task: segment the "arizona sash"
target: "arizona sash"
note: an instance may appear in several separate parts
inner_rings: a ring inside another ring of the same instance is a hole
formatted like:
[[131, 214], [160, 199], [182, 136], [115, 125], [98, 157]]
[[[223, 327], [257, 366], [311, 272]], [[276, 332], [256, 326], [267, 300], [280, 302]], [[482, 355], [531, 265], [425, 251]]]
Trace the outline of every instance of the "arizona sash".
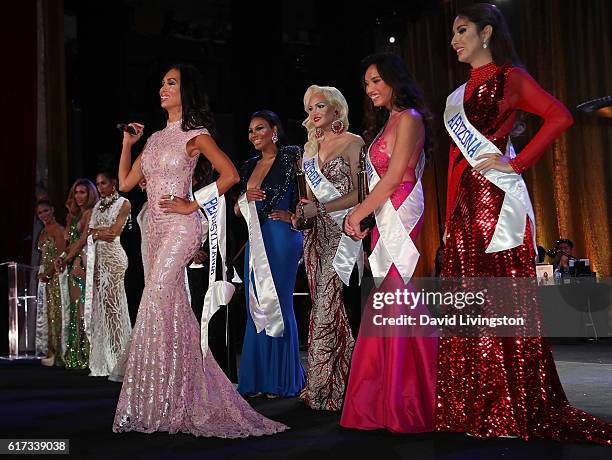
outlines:
[[[522, 176], [514, 172], [510, 173], [490, 169], [482, 175], [488, 180], [505, 192], [505, 196], [493, 236], [485, 252], [492, 253], [514, 248], [523, 244], [525, 232], [525, 219], [528, 215], [532, 229], [532, 233], [535, 249], [536, 243], [535, 218], [528, 192]], [[470, 123], [464, 111], [463, 102], [465, 87], [465, 83], [448, 96], [444, 116], [445, 126], [452, 139], [472, 167], [476, 166], [480, 162], [475, 160], [480, 154], [492, 152], [503, 156], [499, 149]], [[514, 153], [510, 143], [508, 148], [510, 156]]]

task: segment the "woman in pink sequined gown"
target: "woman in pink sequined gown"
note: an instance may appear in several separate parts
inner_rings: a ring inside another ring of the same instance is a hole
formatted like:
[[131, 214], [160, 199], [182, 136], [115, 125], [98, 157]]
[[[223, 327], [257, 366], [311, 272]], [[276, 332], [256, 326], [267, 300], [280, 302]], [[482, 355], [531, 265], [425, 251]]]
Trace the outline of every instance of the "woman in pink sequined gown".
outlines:
[[238, 173], [229, 159], [218, 147], [205, 127], [210, 125], [210, 118], [204, 101], [199, 74], [192, 66], [179, 65], [172, 68], [165, 74], [160, 91], [161, 105], [169, 117], [166, 128], [151, 135], [135, 163], [131, 165], [131, 147], [143, 134], [143, 125], [132, 123], [137, 132], [135, 136], [125, 133], [119, 169], [120, 189], [127, 192], [145, 178], [147, 183], [148, 205], [147, 236], [148, 240], [147, 273], [144, 290], [131, 340], [130, 351], [113, 427], [114, 432], [137, 431], [149, 433], [157, 431], [184, 432], [199, 436], [233, 438], [277, 433], [288, 428], [260, 415], [239, 395], [209, 352], [203, 357], [200, 346], [200, 327], [188, 300], [184, 279], [185, 267], [201, 244], [201, 226], [197, 202], [189, 200], [191, 179], [199, 154], [204, 154], [221, 176], [216, 183], [220, 195], [238, 181]]
[[[386, 337], [376, 336], [376, 331], [365, 332], [368, 320], [364, 315], [353, 355], [348, 385], [340, 424], [344, 427], [371, 430], [380, 428], [402, 433], [432, 432], [434, 425], [434, 415], [437, 337]], [[366, 58], [362, 64], [365, 92], [372, 102], [368, 131], [370, 138], [384, 125], [369, 149], [371, 162], [381, 179], [372, 190], [369, 196], [348, 215], [345, 224], [346, 233], [357, 238], [363, 238], [368, 230], [361, 232], [359, 223], [388, 199], [397, 210], [414, 188], [417, 181], [415, 170], [428, 139], [428, 112], [419, 89], [400, 57], [389, 54], [378, 54]], [[389, 292], [405, 287], [396, 265], [392, 264], [383, 282], [375, 291]], [[372, 232], [372, 248], [379, 243], [378, 221]], [[409, 235], [413, 241], [418, 235], [422, 222], [422, 217]], [[384, 115], [384, 119], [375, 119], [377, 115]], [[379, 110], [375, 116], [375, 108]]]
[[[515, 277], [535, 278], [535, 257], [531, 226], [526, 218], [523, 243], [516, 247], [495, 252], [485, 252], [493, 237], [504, 199], [504, 191], [481, 174], [490, 169], [510, 173], [521, 173], [537, 162], [551, 144], [572, 122], [571, 116], [560, 102], [546, 92], [521, 68], [514, 64], [518, 61], [503, 15], [494, 5], [474, 4], [463, 9], [454, 21], [452, 44], [460, 61], [472, 66], [462, 104], [469, 122], [503, 153], [518, 110], [537, 114], [544, 122], [538, 132], [514, 159], [486, 152], [475, 159], [484, 159], [473, 168], [456, 145], [452, 143], [449, 158], [445, 258], [441, 276], [470, 278]], [[548, 341], [545, 337], [455, 337], [440, 338], [437, 385], [436, 429], [441, 431], [464, 432], [476, 437], [497, 437], [544, 438], [562, 441], [587, 441], [612, 444], [612, 426], [570, 405], [562, 388]], [[526, 289], [508, 294], [513, 304], [507, 308], [540, 326], [539, 311], [533, 309], [535, 295]]]

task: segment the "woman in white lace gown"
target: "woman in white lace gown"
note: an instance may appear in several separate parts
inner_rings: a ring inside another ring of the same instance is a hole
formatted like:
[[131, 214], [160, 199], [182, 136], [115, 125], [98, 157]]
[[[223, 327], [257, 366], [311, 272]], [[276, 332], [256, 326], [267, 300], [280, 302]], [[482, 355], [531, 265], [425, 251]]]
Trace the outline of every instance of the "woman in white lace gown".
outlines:
[[94, 207], [89, 224], [90, 236], [88, 243], [88, 261], [85, 309], [85, 326], [90, 342], [90, 376], [108, 376], [115, 366], [130, 338], [131, 328], [124, 282], [124, 278], [128, 262], [127, 256], [120, 242], [120, 236], [129, 215], [131, 206], [128, 200], [118, 195], [116, 187], [116, 180], [105, 173], [99, 173], [96, 179], [96, 184], [101, 197]]

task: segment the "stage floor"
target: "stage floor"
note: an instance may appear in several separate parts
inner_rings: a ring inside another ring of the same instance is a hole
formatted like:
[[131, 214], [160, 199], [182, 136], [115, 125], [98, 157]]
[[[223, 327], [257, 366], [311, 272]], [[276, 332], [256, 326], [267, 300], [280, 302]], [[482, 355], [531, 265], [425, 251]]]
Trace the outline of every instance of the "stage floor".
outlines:
[[[612, 448], [587, 444], [566, 444], [544, 441], [525, 441], [513, 439], [476, 439], [462, 434], [434, 433], [419, 435], [398, 435], [383, 431], [365, 432], [343, 429], [338, 426], [339, 414], [310, 410], [296, 399], [272, 400], [258, 398], [248, 400], [260, 412], [291, 427], [290, 431], [274, 436], [233, 440], [198, 438], [184, 434], [170, 435], [166, 433], [144, 434], [135, 433], [113, 434], [111, 428], [120, 385], [101, 378], [86, 377], [87, 371], [69, 371], [58, 368], [43, 368], [37, 361], [0, 361], [0, 420], [1, 438], [69, 438], [71, 458], [104, 459], [110, 458], [141, 459], [192, 459], [205, 460], [221, 458], [308, 459], [372, 458], [376, 460], [403, 458], [415, 459], [553, 459], [612, 459]], [[554, 344], [554, 349], [559, 373], [569, 400], [576, 406], [612, 423], [612, 340], [597, 343]]]

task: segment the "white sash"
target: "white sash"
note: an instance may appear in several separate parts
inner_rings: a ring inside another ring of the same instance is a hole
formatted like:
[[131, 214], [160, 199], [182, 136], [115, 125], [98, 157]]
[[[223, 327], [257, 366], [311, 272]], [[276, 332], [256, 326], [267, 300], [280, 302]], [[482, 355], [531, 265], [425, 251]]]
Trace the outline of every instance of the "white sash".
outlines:
[[[424, 212], [424, 194], [421, 179], [425, 164], [425, 155], [422, 151], [415, 171], [417, 180], [413, 189], [396, 211], [389, 197], [375, 212], [376, 224], [380, 235], [379, 239], [369, 258], [370, 265], [376, 286], [378, 287], [394, 263], [405, 284], [411, 279], [420, 255], [410, 236], [410, 232], [414, 229]], [[369, 178], [369, 187], [371, 191], [381, 179], [371, 162], [369, 148], [366, 160], [366, 166]]]
[[[47, 308], [48, 310], [46, 295], [46, 283], [42, 281], [38, 281], [37, 298], [37, 306], [36, 329], [35, 349], [37, 355], [46, 354], [48, 350], [48, 315]], [[39, 269], [39, 274], [45, 272], [42, 264]]]
[[91, 321], [93, 305], [95, 302], [94, 297], [97, 297], [97, 291], [94, 287], [94, 276], [96, 252], [96, 242], [94, 242], [92, 235], [88, 235], [87, 239], [86, 274], [85, 300], [84, 305], [84, 327], [87, 338], [91, 343]]
[[[525, 232], [525, 217], [529, 217], [532, 230], [534, 249], [536, 245], [536, 234], [534, 213], [527, 189], [522, 177], [516, 173], [508, 173], [489, 168], [483, 175], [488, 180], [505, 192], [505, 196], [492, 239], [485, 252], [492, 253], [510, 249], [523, 244]], [[463, 102], [465, 87], [465, 83], [448, 96], [444, 116], [445, 126], [455, 144], [472, 167], [476, 166], [479, 162], [474, 159], [482, 153], [495, 153], [503, 156], [499, 149], [475, 128], [468, 120], [463, 107]], [[512, 156], [513, 150], [510, 146], [508, 155]]]
[[69, 277], [67, 269], [66, 267], [59, 275], [59, 282], [61, 303], [62, 315], [62, 356], [64, 356], [66, 352], [69, 329], [70, 315], [70, 307], [71, 303], [69, 291]]
[[[214, 182], [195, 192], [194, 197], [206, 215], [209, 223], [208, 228], [209, 254], [209, 286], [204, 299], [201, 321], [201, 350], [205, 357], [208, 350], [208, 326], [212, 317], [219, 309], [221, 305], [228, 305], [235, 290], [235, 286], [226, 280], [226, 204], [224, 196], [219, 196], [217, 186]], [[220, 254], [221, 262], [222, 280], [216, 281], [217, 267], [217, 253]]]
[[[342, 232], [342, 234], [333, 262], [333, 266], [336, 272], [345, 285], [349, 285], [353, 268], [357, 263], [359, 274], [359, 285], [361, 281], [363, 273], [363, 248], [361, 240], [355, 241]], [[318, 164], [318, 157], [309, 157], [303, 156], [303, 168], [305, 176], [311, 190], [316, 197], [318, 201], [324, 204], [342, 197], [342, 196], [335, 187], [322, 173]], [[343, 231], [343, 220], [351, 209], [344, 209], [327, 213]]]
[[250, 244], [248, 269], [249, 279], [249, 309], [258, 333], [265, 329], [267, 335], [273, 337], [282, 337], [284, 332], [284, 324], [279, 300], [265, 248], [263, 237], [260, 226], [255, 202], [246, 200], [246, 192], [240, 196], [238, 201], [241, 212], [247, 223]]

